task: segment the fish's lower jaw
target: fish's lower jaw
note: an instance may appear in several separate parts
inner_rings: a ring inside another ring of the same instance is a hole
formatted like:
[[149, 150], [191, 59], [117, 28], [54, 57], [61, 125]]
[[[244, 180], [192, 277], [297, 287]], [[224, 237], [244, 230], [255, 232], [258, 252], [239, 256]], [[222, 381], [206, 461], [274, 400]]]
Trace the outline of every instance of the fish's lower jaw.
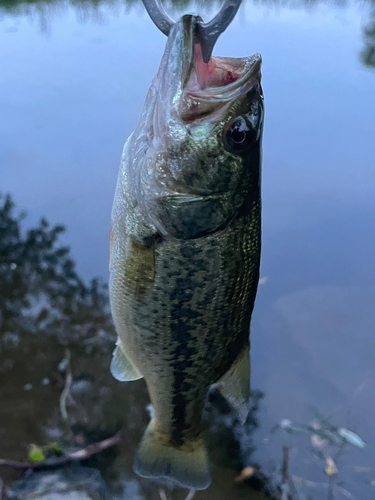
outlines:
[[205, 444], [202, 437], [193, 442], [187, 443], [180, 447], [173, 446], [168, 440], [168, 438], [156, 430], [155, 421], [151, 420], [145, 432], [136, 455], [134, 466], [134, 470], [139, 476], [152, 479], [168, 479], [178, 486], [190, 489], [202, 490], [208, 488], [211, 483], [210, 465]]

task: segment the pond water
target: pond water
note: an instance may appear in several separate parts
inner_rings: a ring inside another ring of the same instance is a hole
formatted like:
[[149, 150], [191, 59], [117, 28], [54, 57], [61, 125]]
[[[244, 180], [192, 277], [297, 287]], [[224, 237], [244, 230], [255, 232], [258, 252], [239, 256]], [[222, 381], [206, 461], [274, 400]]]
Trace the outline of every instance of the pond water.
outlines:
[[[252, 388], [263, 393], [252, 429], [247, 433], [236, 430], [237, 455], [243, 458], [234, 464], [228, 459], [234, 443], [228, 444], [214, 470], [214, 484], [205, 492], [196, 493], [196, 499], [259, 498], [250, 486], [233, 481], [241, 467], [258, 463], [265, 476], [279, 478], [283, 446], [289, 446], [289, 470], [297, 498], [371, 499], [375, 493], [375, 394], [375, 260], [375, 164], [374, 143], [375, 121], [375, 4], [360, 2], [269, 2], [243, 3], [235, 20], [217, 43], [214, 54], [239, 57], [260, 51], [263, 58], [263, 82], [266, 110], [263, 150], [263, 239], [261, 280], [251, 327]], [[150, 82], [157, 70], [166, 39], [153, 25], [140, 3], [84, 1], [0, 1], [0, 191], [11, 195], [19, 208], [28, 212], [24, 227], [34, 227], [42, 216], [67, 228], [61, 240], [70, 247], [78, 274], [87, 280], [97, 276], [108, 280], [108, 225], [123, 143], [137, 123]], [[0, 457], [24, 459], [27, 444], [63, 439], [59, 402], [63, 382], [56, 369], [68, 344], [72, 351], [73, 399], [81, 403], [69, 409], [75, 434], [82, 440], [105, 437], [122, 426], [128, 431], [118, 454], [109, 453], [100, 463], [113, 498], [131, 499], [160, 498], [156, 485], [137, 478], [132, 471], [134, 451], [148, 420], [146, 391], [141, 381], [124, 386], [112, 380], [108, 368], [113, 339], [109, 334], [104, 348], [91, 347], [92, 338], [110, 329], [107, 317], [100, 317], [84, 339], [59, 334], [27, 333], [27, 328], [3, 326], [0, 314]], [[343, 427], [356, 433], [367, 443], [367, 447], [320, 445], [309, 433], [273, 429], [283, 419], [290, 419], [293, 424], [329, 426], [330, 430]], [[183, 12], [198, 12], [208, 20], [219, 4], [203, 4], [169, 7], [175, 18]], [[327, 458], [333, 458], [338, 472], [333, 478], [326, 475]], [[173, 491], [169, 498], [184, 498], [181, 492]], [[213, 443], [216, 456], [220, 456], [220, 445]], [[1, 290], [4, 312], [7, 293]]]

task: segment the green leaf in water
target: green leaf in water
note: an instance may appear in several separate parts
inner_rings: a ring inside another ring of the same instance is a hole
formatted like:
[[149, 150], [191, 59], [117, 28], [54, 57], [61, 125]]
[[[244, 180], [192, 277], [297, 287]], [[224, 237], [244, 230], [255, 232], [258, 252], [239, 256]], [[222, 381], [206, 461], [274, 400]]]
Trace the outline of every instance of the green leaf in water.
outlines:
[[38, 462], [42, 462], [45, 460], [45, 456], [42, 449], [38, 446], [34, 444], [31, 444], [29, 448], [28, 458], [30, 462], [34, 463]]
[[51, 451], [55, 453], [55, 455], [60, 456], [63, 454], [63, 449], [55, 442], [49, 442], [46, 448]]

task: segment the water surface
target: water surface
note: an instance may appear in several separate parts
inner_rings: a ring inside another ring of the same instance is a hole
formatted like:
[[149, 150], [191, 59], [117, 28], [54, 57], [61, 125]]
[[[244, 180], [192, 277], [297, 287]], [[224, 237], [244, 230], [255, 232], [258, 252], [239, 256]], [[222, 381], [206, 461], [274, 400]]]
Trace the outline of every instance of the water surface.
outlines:
[[[258, 461], [266, 474], [274, 474], [280, 468], [283, 444], [290, 446], [290, 471], [301, 498], [326, 498], [328, 489], [324, 457], [311, 445], [310, 436], [270, 431], [283, 417], [302, 424], [323, 418], [358, 433], [367, 443], [366, 449], [347, 447], [337, 459], [338, 477], [334, 498], [371, 498], [375, 482], [374, 455], [375, 314], [374, 215], [375, 204], [374, 133], [375, 128], [374, 7], [371, 3], [246, 3], [214, 49], [217, 55], [240, 57], [257, 51], [263, 55], [263, 85], [266, 109], [263, 168], [263, 231], [262, 278], [252, 322], [252, 387], [265, 393], [259, 408], [260, 427], [254, 435], [256, 449], [248, 464]], [[108, 279], [108, 224], [122, 145], [137, 123], [148, 87], [157, 70], [166, 38], [156, 30], [139, 4], [74, 2], [6, 3], [0, 7], [0, 191], [10, 193], [19, 206], [29, 213], [24, 225], [33, 226], [44, 215], [53, 223], [63, 223], [68, 229], [63, 239], [70, 247], [79, 272], [86, 280], [96, 276]], [[58, 402], [58, 393], [50, 385], [36, 391], [35, 385], [45, 377], [32, 370], [39, 350], [30, 352], [29, 367], [19, 358], [23, 375], [13, 366], [0, 373], [8, 381], [0, 396], [3, 409], [12, 401], [20, 418], [16, 426], [2, 409], [0, 424], [11, 438], [0, 454], [20, 456], [20, 443], [47, 439], [46, 421], [50, 422]], [[140, 382], [126, 388], [116, 384], [101, 399], [108, 409], [121, 400], [122, 419], [109, 410], [97, 420], [115, 431], [120, 421], [132, 432], [116, 461], [116, 471], [123, 470], [123, 479], [116, 479], [116, 495], [122, 498], [157, 498], [157, 490], [134, 477], [131, 467], [135, 447], [148, 420], [146, 391]], [[249, 491], [233, 482], [236, 472], [227, 467], [215, 469], [213, 486], [196, 498], [249, 498]], [[95, 359], [104, 373], [95, 380], [97, 389], [109, 386], [108, 353]], [[76, 370], [90, 373], [89, 356], [84, 350], [77, 355]], [[215, 6], [185, 7], [208, 19]], [[54, 358], [47, 356], [50, 371], [64, 353], [62, 348]], [[33, 391], [22, 389], [33, 378]], [[30, 407], [35, 411], [32, 418], [24, 416]], [[337, 449], [324, 449], [324, 453], [333, 455]], [[51, 344], [45, 352], [55, 352]], [[241, 442], [246, 453], [246, 438]]]

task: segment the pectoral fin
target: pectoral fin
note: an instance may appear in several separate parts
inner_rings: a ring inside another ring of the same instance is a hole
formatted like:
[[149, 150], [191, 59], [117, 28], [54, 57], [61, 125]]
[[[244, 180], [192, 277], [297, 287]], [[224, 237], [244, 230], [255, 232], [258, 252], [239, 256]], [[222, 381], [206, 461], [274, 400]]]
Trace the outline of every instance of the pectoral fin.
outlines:
[[110, 368], [113, 377], [120, 381], [132, 381], [137, 380], [143, 377], [143, 376], [134, 365], [131, 361], [124, 353], [120, 346], [118, 344], [113, 353], [113, 356]]
[[248, 344], [229, 370], [225, 374], [216, 384], [217, 388], [238, 414], [241, 423], [245, 423], [249, 411], [248, 404], [250, 393], [250, 349]]
[[186, 239], [195, 238], [215, 231], [227, 221], [230, 216], [228, 212], [229, 203], [227, 197], [223, 195], [197, 196], [185, 194], [178, 194], [161, 197], [157, 199], [157, 212], [164, 228], [169, 234], [177, 238]]

